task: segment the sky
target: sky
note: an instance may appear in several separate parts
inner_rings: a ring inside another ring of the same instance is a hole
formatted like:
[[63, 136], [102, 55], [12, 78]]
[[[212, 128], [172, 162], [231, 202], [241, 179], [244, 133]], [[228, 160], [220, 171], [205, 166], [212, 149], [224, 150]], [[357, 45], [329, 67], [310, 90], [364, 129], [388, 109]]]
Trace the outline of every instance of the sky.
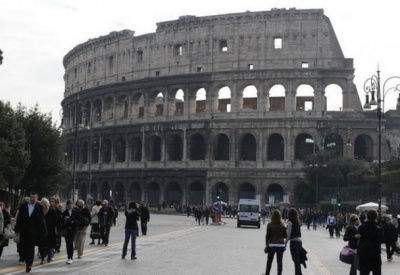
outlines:
[[[362, 104], [364, 104], [365, 94], [363, 87], [365, 80], [376, 74], [378, 66], [381, 72], [381, 83], [393, 76], [400, 76], [400, 18], [398, 14], [400, 3], [394, 0], [373, 1], [369, 0], [239, 0], [204, 0], [200, 1], [184, 0], [154, 0], [148, 1], [124, 0], [0, 0], [0, 48], [3, 52], [4, 61], [0, 68], [0, 100], [11, 103], [14, 108], [20, 102], [29, 109], [37, 104], [41, 112], [51, 114], [54, 122], [58, 124], [61, 120], [59, 115], [64, 88], [64, 68], [62, 62], [64, 56], [77, 45], [111, 32], [127, 29], [133, 30], [138, 35], [156, 32], [156, 22], [175, 20], [182, 15], [204, 16], [251, 11], [268, 11], [273, 8], [322, 9], [330, 19], [345, 57], [354, 59], [355, 77], [354, 81], [359, 92]], [[390, 90], [385, 97], [385, 110], [394, 109], [397, 101], [398, 92]]]

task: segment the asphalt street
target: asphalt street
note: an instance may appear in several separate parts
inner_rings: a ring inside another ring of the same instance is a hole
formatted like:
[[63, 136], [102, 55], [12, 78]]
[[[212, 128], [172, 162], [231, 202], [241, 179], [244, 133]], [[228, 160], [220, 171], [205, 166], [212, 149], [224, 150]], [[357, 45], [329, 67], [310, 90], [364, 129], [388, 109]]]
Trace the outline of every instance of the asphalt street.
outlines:
[[[255, 227], [236, 227], [236, 220], [232, 218], [223, 218], [223, 225], [198, 225], [193, 217], [189, 217], [178, 215], [170, 215], [152, 214], [147, 236], [140, 235], [137, 239], [137, 260], [121, 259], [121, 254], [124, 231], [124, 218], [122, 214], [118, 219], [117, 226], [112, 228], [109, 247], [88, 244], [91, 240], [87, 239], [83, 259], [75, 259], [72, 265], [66, 265], [66, 259], [65, 244], [63, 244], [61, 253], [57, 254], [54, 262], [41, 265], [37, 259], [30, 274], [47, 274], [51, 273], [64, 274], [146, 274], [150, 275], [165, 274], [189, 275], [208, 274], [232, 274], [236, 275], [259, 274], [265, 273], [266, 257], [264, 250], [266, 225], [262, 225], [260, 230]], [[340, 262], [338, 257], [341, 249], [346, 243], [341, 238], [330, 239], [328, 232], [320, 226], [316, 231], [309, 230], [303, 225], [302, 230], [303, 247], [308, 251], [307, 269], [303, 269], [303, 274], [348, 274], [350, 266]], [[0, 261], [0, 274], [20, 274], [25, 273], [25, 266], [19, 266], [15, 243], [10, 242], [10, 247], [6, 247]], [[383, 267], [383, 274], [388, 275], [397, 274], [400, 267], [400, 258], [396, 254], [393, 262], [386, 262], [386, 254], [382, 250]], [[294, 266], [290, 256], [289, 248], [284, 254], [283, 265], [283, 274], [294, 274]], [[276, 263], [274, 262], [271, 274], [276, 274]]]

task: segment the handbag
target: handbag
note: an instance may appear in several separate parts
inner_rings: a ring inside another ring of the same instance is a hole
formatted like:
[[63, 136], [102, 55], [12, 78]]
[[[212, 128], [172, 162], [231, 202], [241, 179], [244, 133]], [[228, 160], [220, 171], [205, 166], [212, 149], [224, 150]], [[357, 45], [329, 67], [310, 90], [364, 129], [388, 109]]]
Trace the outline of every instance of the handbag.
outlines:
[[19, 243], [20, 241], [20, 234], [19, 233], [15, 233], [14, 238], [13, 236], [13, 240], [15, 243]]
[[268, 249], [269, 248], [268, 243], [264, 249], [264, 253], [267, 254], [269, 252]]
[[355, 258], [357, 254], [357, 249], [353, 249], [348, 246], [344, 246], [340, 252], [339, 255], [339, 260], [347, 264], [353, 264], [355, 260]]
[[400, 246], [398, 242], [397, 241], [394, 245], [394, 251], [398, 254], [400, 254]]
[[12, 225], [8, 225], [5, 229], [4, 227], [4, 235], [5, 239], [13, 239], [13, 238], [15, 235], [15, 233], [11, 226]]

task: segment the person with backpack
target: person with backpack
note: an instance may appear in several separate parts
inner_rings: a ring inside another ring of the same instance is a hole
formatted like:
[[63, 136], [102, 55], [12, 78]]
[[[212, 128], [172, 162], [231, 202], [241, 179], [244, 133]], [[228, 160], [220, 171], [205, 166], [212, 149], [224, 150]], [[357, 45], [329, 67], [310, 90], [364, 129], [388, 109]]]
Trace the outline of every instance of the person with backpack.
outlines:
[[109, 205], [107, 200], [103, 200], [102, 207], [99, 212], [98, 214], [100, 227], [101, 227], [101, 231], [102, 241], [101, 245], [103, 245], [108, 246], [111, 227], [115, 218], [115, 211], [113, 207], [109, 206]]

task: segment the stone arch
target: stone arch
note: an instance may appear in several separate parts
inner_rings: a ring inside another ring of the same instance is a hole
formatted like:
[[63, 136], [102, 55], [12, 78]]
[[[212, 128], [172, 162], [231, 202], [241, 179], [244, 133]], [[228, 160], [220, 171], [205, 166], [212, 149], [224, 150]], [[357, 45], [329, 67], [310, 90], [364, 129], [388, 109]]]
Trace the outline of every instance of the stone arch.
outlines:
[[267, 160], [272, 161], [283, 161], [284, 159], [284, 152], [285, 148], [284, 139], [281, 134], [275, 133], [271, 135], [270, 136], [267, 143]]
[[271, 183], [268, 187], [266, 191], [266, 202], [269, 204], [274, 204], [285, 201], [284, 200], [284, 190], [282, 186], [280, 184], [276, 183]]
[[257, 110], [258, 92], [257, 88], [253, 85], [248, 85], [250, 86], [246, 86], [243, 90], [243, 100], [242, 109], [244, 109]]
[[149, 117], [162, 116], [164, 112], [164, 106], [165, 100], [164, 93], [159, 91], [160, 90], [155, 90], [147, 94], [148, 98], [148, 102], [147, 103], [148, 107], [147, 114]]
[[111, 150], [112, 146], [111, 144], [111, 140], [107, 138], [104, 138], [102, 144], [102, 162], [105, 163], [110, 163], [111, 161]]
[[102, 101], [98, 99], [94, 101], [93, 108], [93, 118], [94, 122], [98, 122], [102, 121]]
[[240, 185], [238, 195], [238, 200], [241, 199], [255, 199], [256, 191], [256, 190], [253, 184], [246, 182], [245, 182]]
[[176, 204], [176, 205], [180, 205], [182, 200], [182, 191], [180, 185], [176, 182], [173, 181], [173, 182], [168, 183], [165, 190], [166, 192], [166, 198], [165, 200], [168, 206], [169, 204], [170, 206]]
[[168, 156], [168, 160], [173, 161], [182, 161], [183, 153], [183, 142], [181, 136], [177, 134], [173, 134], [168, 137], [167, 144]]
[[354, 143], [354, 157], [357, 159], [366, 161], [371, 162], [373, 159], [373, 141], [371, 137], [365, 134], [361, 134], [356, 137]]
[[326, 107], [325, 108], [326, 111], [342, 111], [343, 109], [343, 89], [339, 84], [334, 83], [327, 85], [324, 90], [325, 92]]
[[270, 89], [268, 93], [269, 102], [269, 106], [268, 107], [269, 111], [284, 111], [285, 109], [285, 96], [286, 90], [284, 86], [280, 84], [274, 84]]
[[160, 188], [159, 184], [155, 181], [153, 181], [149, 183], [146, 188], [147, 194], [147, 202], [152, 206], [157, 206], [160, 202], [159, 198], [160, 194]]
[[206, 103], [207, 93], [205, 89], [206, 88], [201, 88], [197, 90], [196, 95], [196, 111], [194, 112], [199, 113], [205, 112], [206, 108]]
[[200, 181], [195, 181], [191, 182], [188, 188], [188, 203], [194, 205], [203, 205], [205, 200], [205, 189], [203, 185]]
[[124, 186], [122, 182], [118, 181], [114, 186], [113, 192], [112, 194], [112, 198], [116, 204], [120, 204], [126, 202], [125, 195], [125, 190]]
[[144, 116], [144, 107], [145, 103], [144, 96], [140, 91], [132, 96], [132, 104], [131, 102], [132, 108], [132, 117], [135, 118], [143, 118]]
[[223, 86], [225, 87], [221, 87], [218, 91], [218, 111], [223, 112], [231, 112], [231, 98], [232, 94], [231, 89], [227, 86]]
[[183, 115], [184, 113], [184, 108], [185, 94], [183, 90], [182, 89], [178, 89], [175, 94], [174, 103], [174, 114], [177, 115]]
[[191, 134], [189, 141], [189, 159], [192, 160], [205, 160], [206, 148], [204, 138], [200, 133], [196, 133], [192, 135]]
[[296, 102], [295, 106], [297, 111], [308, 111], [315, 110], [315, 105], [314, 100], [316, 97], [315, 92], [316, 92], [312, 86], [308, 84], [302, 84], [297, 87], [296, 94]]
[[161, 161], [161, 138], [157, 136], [154, 135], [149, 138], [147, 144], [147, 154], [146, 154], [148, 162], [149, 161]]
[[224, 202], [229, 203], [229, 188], [227, 184], [223, 182], [218, 182], [217, 184], [216, 182], [214, 189], [213, 187], [212, 195], [212, 199], [214, 203], [216, 200], [217, 192], [219, 191], [221, 197], [220, 200]]
[[257, 153], [256, 154], [257, 148], [257, 143], [255, 138], [253, 134], [249, 133], [247, 133], [242, 136], [240, 144], [240, 148], [239, 151], [240, 155], [239, 159], [245, 161], [256, 161], [256, 157]]
[[111, 199], [110, 194], [111, 189], [109, 183], [105, 181], [105, 182], [102, 183], [100, 193], [101, 199], [105, 200], [103, 199], [109, 200]]
[[124, 138], [122, 137], [118, 137], [115, 142], [115, 161], [118, 162], [125, 162], [126, 158], [126, 143]]
[[130, 147], [130, 160], [136, 162], [141, 161], [142, 159], [142, 141], [140, 137], [133, 137], [131, 138]]
[[112, 97], [108, 97], [105, 99], [104, 110], [104, 119], [107, 120], [112, 120], [114, 117], [114, 110], [113, 112], [114, 105], [114, 101]]
[[117, 120], [118, 119], [124, 119], [128, 118], [128, 113], [129, 109], [128, 98], [126, 95], [119, 95], [116, 101], [116, 109], [115, 111]]
[[337, 154], [339, 156], [343, 157], [344, 153], [344, 145], [343, 138], [339, 135], [341, 134], [333, 133], [329, 133], [324, 139], [324, 150], [334, 150]]
[[141, 187], [139, 183], [135, 181], [131, 183], [129, 187], [129, 196], [131, 200], [138, 202], [142, 200], [141, 193]]
[[222, 134], [218, 134], [215, 138], [214, 153], [214, 160], [229, 160], [229, 151], [230, 147], [229, 140], [228, 136], [226, 134], [220, 133]]
[[302, 160], [308, 155], [313, 154], [314, 150], [314, 145], [315, 145], [316, 152], [318, 148], [316, 143], [307, 143], [306, 140], [307, 139], [315, 140], [312, 136], [306, 133], [301, 133], [296, 137], [295, 142], [295, 160]]

